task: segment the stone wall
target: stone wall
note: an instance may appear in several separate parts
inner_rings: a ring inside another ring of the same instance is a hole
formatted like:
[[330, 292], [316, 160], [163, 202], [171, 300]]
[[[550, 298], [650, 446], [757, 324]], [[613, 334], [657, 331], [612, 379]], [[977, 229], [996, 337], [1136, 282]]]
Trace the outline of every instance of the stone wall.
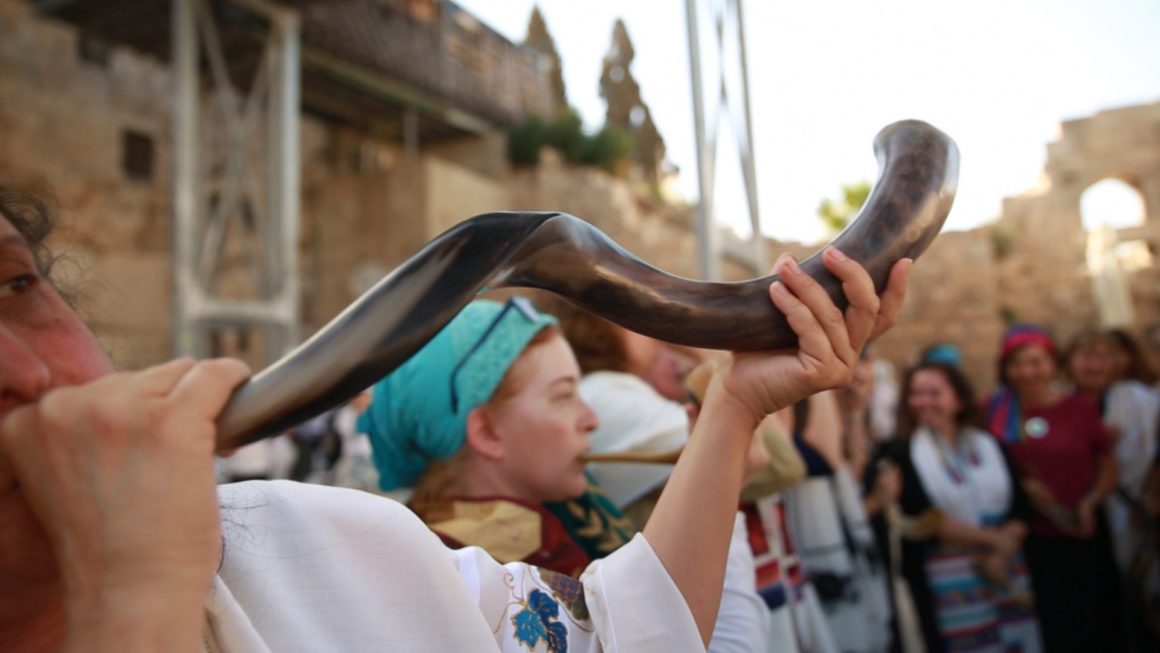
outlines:
[[[32, 15], [23, 1], [0, 0], [0, 179], [45, 179], [56, 188], [69, 227], [55, 241], [74, 253], [62, 269], [78, 289], [95, 330], [125, 368], [164, 360], [171, 351], [171, 192], [170, 81], [165, 65], [118, 49], [104, 65], [79, 58], [77, 37], [73, 29]], [[506, 165], [501, 135], [405, 152], [401, 144], [373, 140], [362, 133], [306, 118], [302, 119], [302, 276], [304, 336], [321, 326], [373, 282], [456, 221], [491, 210], [561, 210], [586, 218], [642, 259], [677, 275], [697, 277], [697, 249], [691, 206], [661, 203], [648, 191], [595, 170], [570, 167], [549, 153], [535, 170], [512, 170]], [[1008, 320], [1046, 323], [1063, 339], [1099, 323], [1084, 258], [1085, 237], [1079, 217], [1079, 197], [1093, 182], [1113, 176], [1139, 189], [1149, 212], [1145, 226], [1122, 236], [1148, 240], [1156, 252], [1160, 226], [1160, 103], [1109, 111], [1063, 123], [1061, 139], [1049, 145], [1044, 188], [1005, 200], [1001, 218], [982, 229], [941, 235], [914, 268], [910, 297], [897, 327], [877, 344], [877, 353], [901, 366], [909, 364], [925, 346], [949, 341], [963, 348], [968, 372], [981, 390], [989, 390], [995, 379], [993, 355]], [[1130, 275], [1138, 326], [1160, 319], [1160, 272], [1154, 264]], [[152, 139], [153, 171], [146, 179], [127, 174], [122, 161], [125, 133], [131, 131]], [[785, 250], [805, 257], [815, 247], [769, 242], [769, 261]], [[753, 276], [743, 265], [726, 260], [724, 277], [735, 280]], [[225, 273], [227, 287], [242, 290], [240, 261]]]
[[[64, 228], [55, 241], [71, 251], [72, 257], [62, 270], [75, 281], [82, 305], [103, 341], [121, 364], [135, 366], [164, 358], [169, 353], [170, 280], [170, 242], [168, 154], [170, 114], [168, 73], [161, 64], [116, 50], [105, 65], [81, 61], [76, 31], [66, 26], [32, 17], [26, 3], [4, 0], [0, 2], [0, 178], [51, 183], [63, 209]], [[154, 171], [150, 179], [131, 178], [124, 173], [121, 158], [124, 134], [129, 131], [154, 139]]]

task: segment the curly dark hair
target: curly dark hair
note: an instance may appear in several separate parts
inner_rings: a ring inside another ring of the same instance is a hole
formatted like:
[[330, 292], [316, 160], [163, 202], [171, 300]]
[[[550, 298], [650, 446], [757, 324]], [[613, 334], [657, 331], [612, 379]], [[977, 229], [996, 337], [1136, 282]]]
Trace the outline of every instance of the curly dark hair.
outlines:
[[47, 190], [37, 187], [20, 187], [0, 182], [0, 216], [7, 220], [25, 240], [33, 255], [39, 271], [43, 276], [48, 277], [55, 260], [45, 241], [56, 225], [55, 212], [55, 201]]

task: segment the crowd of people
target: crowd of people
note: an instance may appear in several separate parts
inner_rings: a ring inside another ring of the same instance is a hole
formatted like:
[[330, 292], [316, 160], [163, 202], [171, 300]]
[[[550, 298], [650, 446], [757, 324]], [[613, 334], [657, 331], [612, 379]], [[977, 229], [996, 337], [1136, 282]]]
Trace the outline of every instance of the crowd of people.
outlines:
[[1016, 324], [996, 346], [997, 389], [984, 399], [971, 386], [954, 345], [919, 350], [899, 382], [864, 346], [893, 323], [903, 299], [908, 261], [897, 264], [881, 297], [859, 265], [830, 248], [823, 259], [844, 282], [850, 308], [836, 318], [830, 298], [786, 255], [769, 296], [800, 337], [797, 351], [731, 354], [678, 347], [636, 334], [548, 296], [474, 300], [412, 357], [353, 401], [233, 458], [213, 458], [214, 419], [247, 370], [234, 360], [174, 361], [138, 372], [117, 372], [52, 281], [49, 208], [37, 195], [0, 190], [0, 650], [391, 650], [888, 652], [1146, 651], [1158, 648], [1160, 473], [1157, 444], [1160, 398], [1148, 360], [1125, 330], [1083, 332], [1061, 349], [1043, 327]]
[[[964, 371], [958, 348], [944, 343], [919, 351], [896, 385], [889, 364], [864, 352], [846, 385], [796, 401], [762, 420], [750, 443], [710, 651], [1151, 651], [1158, 645], [1160, 471], [1157, 446], [1160, 394], [1148, 362], [1126, 330], [1084, 331], [1060, 350], [1046, 329], [1027, 324], [1011, 327], [996, 349], [997, 390], [980, 398]], [[368, 393], [368, 408], [350, 433], [369, 438], [380, 491], [400, 492], [420, 518], [450, 547], [479, 546], [500, 562], [523, 561], [570, 577], [625, 545], [644, 528], [673, 468], [670, 455], [688, 443], [706, 381], [719, 365], [715, 353], [677, 347], [628, 331], [548, 295], [531, 301], [516, 295], [504, 303], [479, 300], [463, 311], [433, 342]]]
[[[116, 372], [98, 342], [52, 279], [52, 213], [39, 196], [0, 186], [0, 651], [201, 651], [330, 650], [687, 651], [746, 646], [767, 617], [749, 586], [751, 556], [740, 541], [736, 508], [756, 429], [766, 416], [825, 389], [847, 383], [864, 345], [893, 324], [905, 295], [909, 260], [897, 262], [881, 295], [860, 264], [831, 247], [824, 255], [826, 269], [840, 279], [849, 307], [839, 312], [823, 287], [787, 256], [779, 260], [768, 298], [798, 335], [797, 348], [773, 352], [739, 352], [722, 357], [704, 389], [681, 454], [639, 533], [624, 525], [623, 542], [613, 547], [596, 531], [609, 523], [569, 504], [579, 499], [619, 517], [588, 484], [581, 458], [598, 419], [579, 394], [580, 373], [572, 351], [549, 318], [522, 301], [472, 304], [409, 362], [375, 385], [362, 416], [382, 487], [422, 482], [434, 531], [403, 504], [366, 492], [299, 482], [250, 480], [219, 485], [214, 460], [217, 416], [249, 370], [236, 359], [176, 360], [138, 371]], [[538, 503], [550, 500], [576, 519], [579, 553]], [[568, 550], [569, 559], [556, 565], [552, 552]], [[543, 552], [537, 559], [562, 571], [524, 561]]]

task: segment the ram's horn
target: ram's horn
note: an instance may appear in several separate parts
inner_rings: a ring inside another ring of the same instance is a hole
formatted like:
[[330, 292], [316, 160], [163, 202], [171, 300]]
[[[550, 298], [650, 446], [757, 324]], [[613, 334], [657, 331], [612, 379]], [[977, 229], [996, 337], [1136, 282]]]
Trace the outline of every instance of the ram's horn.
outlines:
[[[768, 288], [776, 275], [734, 284], [694, 281], [667, 274], [635, 258], [590, 224], [568, 214], [549, 212], [499, 212], [478, 216], [457, 225], [428, 244], [300, 346], [238, 388], [219, 420], [218, 450], [233, 448], [282, 431], [350, 398], [384, 376], [416, 352], [484, 288], [525, 287], [547, 290], [631, 330], [679, 344], [716, 349], [756, 350], [789, 347], [797, 341], [784, 318], [769, 301]], [[862, 211], [832, 244], [863, 265], [881, 291], [896, 260], [920, 254], [937, 234], [950, 210], [957, 182], [958, 152], [952, 140], [934, 127], [916, 120], [890, 124], [874, 139], [880, 176]], [[847, 304], [837, 279], [824, 268], [819, 252], [803, 262], [802, 267], [822, 284], [840, 308]]]

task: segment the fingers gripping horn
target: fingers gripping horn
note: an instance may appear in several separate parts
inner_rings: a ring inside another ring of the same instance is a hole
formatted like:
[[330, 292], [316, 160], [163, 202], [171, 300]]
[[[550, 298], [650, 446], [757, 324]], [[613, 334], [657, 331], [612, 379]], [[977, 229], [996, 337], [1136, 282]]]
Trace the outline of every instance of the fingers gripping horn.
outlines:
[[[536, 288], [553, 292], [589, 311], [632, 330], [670, 342], [697, 347], [738, 350], [763, 350], [794, 346], [797, 337], [769, 299], [768, 288], [777, 275], [736, 283], [694, 281], [668, 274], [637, 259], [591, 225], [569, 214], [550, 212], [496, 212], [473, 217], [437, 237], [361, 297], [306, 342], [238, 388], [219, 420], [218, 450], [234, 448], [283, 431], [358, 394], [411, 357], [483, 289], [506, 287]], [[902, 257], [917, 257], [936, 236], [951, 208], [958, 176], [958, 151], [951, 138], [921, 121], [903, 121], [886, 126], [874, 140], [880, 175], [862, 211], [832, 243], [867, 269], [879, 291], [885, 287], [891, 266]], [[820, 251], [801, 263], [804, 270], [820, 282], [839, 307], [847, 306], [839, 281], [823, 267]]]

